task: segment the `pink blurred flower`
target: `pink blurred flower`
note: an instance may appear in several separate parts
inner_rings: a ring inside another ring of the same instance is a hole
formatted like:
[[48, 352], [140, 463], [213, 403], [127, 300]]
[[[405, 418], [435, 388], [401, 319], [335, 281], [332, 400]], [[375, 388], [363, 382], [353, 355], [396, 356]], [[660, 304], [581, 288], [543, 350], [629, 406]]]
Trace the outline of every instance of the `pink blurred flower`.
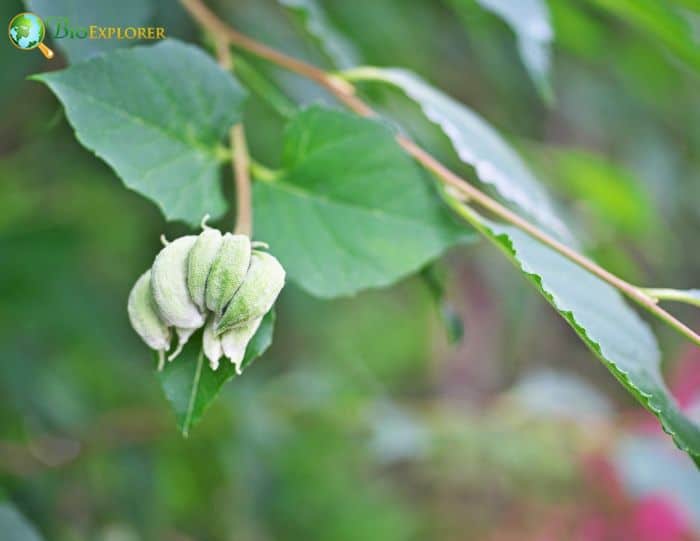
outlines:
[[690, 538], [692, 531], [688, 518], [680, 511], [678, 506], [667, 498], [659, 495], [650, 495], [636, 502], [631, 512], [630, 522], [631, 538], [640, 541], [682, 541]]

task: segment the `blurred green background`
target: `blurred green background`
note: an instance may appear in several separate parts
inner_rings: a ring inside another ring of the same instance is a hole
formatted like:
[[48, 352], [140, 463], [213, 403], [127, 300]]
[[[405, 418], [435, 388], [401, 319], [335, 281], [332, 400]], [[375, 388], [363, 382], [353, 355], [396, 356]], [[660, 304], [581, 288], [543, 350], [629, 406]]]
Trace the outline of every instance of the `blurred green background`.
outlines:
[[[226, 389], [188, 440], [181, 437], [153, 373], [150, 355], [128, 324], [125, 306], [129, 288], [159, 248], [159, 234], [180, 235], [185, 228], [165, 223], [153, 204], [125, 189], [109, 168], [77, 143], [57, 101], [44, 86], [24, 79], [29, 74], [66, 65], [60, 57], [49, 63], [37, 52], [23, 52], [0, 45], [0, 501], [0, 540], [24, 541], [32, 528], [42, 539], [63, 541], [346, 540], [694, 540], [700, 530], [700, 473], [670, 443], [550, 308], [490, 246], [481, 244], [451, 252], [429, 272], [439, 276], [449, 301], [437, 306], [424, 275], [390, 288], [332, 302], [317, 301], [289, 284], [279, 303], [275, 342], [269, 352]], [[700, 287], [700, 11], [692, 0], [678, 3], [547, 0], [553, 28], [551, 100], [545, 99], [522, 65], [513, 31], [498, 17], [468, 0], [326, 0], [320, 3], [334, 28], [352, 45], [354, 58], [361, 63], [408, 67], [479, 112], [509, 138], [560, 203], [562, 211], [597, 261], [637, 284]], [[221, 0], [212, 6], [235, 27], [293, 55], [330, 66], [316, 42], [305, 34], [299, 17], [270, 0]], [[663, 327], [659, 329], [669, 383], [687, 409], [700, 404], [700, 354]], [[254, 156], [273, 166], [285, 120], [253, 96], [245, 114]], [[450, 164], [457, 162], [445, 139], [419, 120], [418, 111], [397, 94], [369, 89], [383, 109], [409, 120], [411, 132]], [[174, 36], [197, 42], [200, 37], [177, 3], [161, 0], [151, 19]], [[314, 86], [248, 58], [250, 64], [280, 85], [291, 100], [304, 103], [327, 98]], [[465, 334], [457, 343], [449, 341], [441, 311], [459, 315]], [[673, 307], [694, 329], [700, 326], [698, 310]], [[4, 20], [23, 10], [21, 3], [9, 0], [2, 5]]]

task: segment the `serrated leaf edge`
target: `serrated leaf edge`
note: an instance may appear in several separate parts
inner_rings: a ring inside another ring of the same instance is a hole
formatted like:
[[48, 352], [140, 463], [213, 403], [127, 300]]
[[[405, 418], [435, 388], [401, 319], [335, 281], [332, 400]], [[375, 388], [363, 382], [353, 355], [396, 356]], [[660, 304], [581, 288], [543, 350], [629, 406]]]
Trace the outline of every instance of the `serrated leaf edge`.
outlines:
[[[688, 454], [696, 461], [700, 458], [700, 454], [695, 452], [679, 438], [678, 434], [668, 423], [662, 413], [663, 407], [654, 402], [653, 395], [642, 390], [630, 380], [629, 373], [621, 368], [615, 363], [604, 356], [600, 344], [588, 335], [587, 331], [577, 320], [572, 311], [562, 309], [558, 306], [554, 294], [545, 288], [540, 275], [526, 268], [525, 264], [519, 259], [517, 251], [510, 236], [506, 233], [497, 233], [488, 226], [482, 222], [482, 226], [490, 232], [489, 237], [494, 239], [503, 250], [507, 252], [508, 257], [534, 285], [552, 307], [561, 315], [599, 359], [624, 386], [631, 391], [633, 396], [658, 419], [665, 433], [669, 435], [677, 447]], [[647, 324], [640, 319], [641, 324]]]

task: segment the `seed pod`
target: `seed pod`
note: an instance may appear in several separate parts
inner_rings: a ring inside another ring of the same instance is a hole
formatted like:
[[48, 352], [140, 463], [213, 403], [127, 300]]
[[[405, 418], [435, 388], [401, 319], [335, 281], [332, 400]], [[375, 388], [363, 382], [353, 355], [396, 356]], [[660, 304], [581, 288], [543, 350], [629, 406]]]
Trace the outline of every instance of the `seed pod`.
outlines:
[[215, 317], [212, 315], [205, 326], [203, 334], [203, 351], [209, 362], [211, 368], [216, 371], [219, 366], [219, 361], [223, 354], [221, 340], [215, 333]]
[[222, 245], [212, 265], [206, 285], [206, 307], [219, 317], [243, 282], [250, 264], [251, 254], [250, 239], [245, 235], [227, 233], [223, 237]]
[[242, 372], [242, 363], [244, 359], [247, 346], [257, 331], [262, 321], [262, 316], [246, 323], [233, 328], [221, 335], [221, 344], [224, 354], [235, 366], [236, 372], [239, 376]]
[[170, 343], [171, 335], [167, 325], [160, 317], [156, 307], [151, 288], [151, 271], [149, 270], [142, 274], [133, 287], [128, 298], [128, 314], [132, 326], [146, 344], [151, 348], [159, 352], [159, 368], [161, 368], [164, 352], [168, 350]]
[[196, 329], [204, 325], [204, 318], [190, 297], [186, 280], [188, 269], [188, 255], [197, 239], [197, 236], [184, 236], [173, 241], [163, 248], [157, 256], [152, 267], [152, 289], [156, 304], [163, 320], [170, 325], [182, 329]]
[[204, 312], [206, 308], [205, 301], [205, 291], [208, 276], [222, 244], [222, 235], [219, 230], [211, 228], [206, 228], [198, 237], [189, 253], [187, 279], [187, 285], [189, 292], [191, 298], [201, 312]]
[[281, 290], [284, 285], [285, 277], [285, 272], [278, 260], [268, 253], [255, 250], [252, 254], [251, 263], [243, 283], [230, 302], [216, 328], [217, 333], [221, 334], [239, 325], [261, 317], [270, 310]]

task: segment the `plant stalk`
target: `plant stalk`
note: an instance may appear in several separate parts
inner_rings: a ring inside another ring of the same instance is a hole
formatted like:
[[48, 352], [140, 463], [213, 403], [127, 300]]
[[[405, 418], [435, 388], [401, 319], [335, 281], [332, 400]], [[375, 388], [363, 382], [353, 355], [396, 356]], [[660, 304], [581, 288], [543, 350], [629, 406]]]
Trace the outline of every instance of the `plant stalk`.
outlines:
[[[246, 235], [250, 237], [252, 233], [252, 204], [249, 156], [246, 142], [244, 129], [242, 123], [238, 123], [230, 129], [230, 138], [232, 165], [235, 186], [237, 211], [234, 233]], [[211, 32], [214, 41], [217, 59], [220, 66], [227, 71], [232, 71], [234, 66], [229, 41], [215, 32]]]
[[666, 300], [680, 302], [700, 307], [700, 294], [696, 293], [695, 296], [688, 291], [664, 288], [645, 288], [644, 291], [650, 296], [660, 301]]
[[243, 126], [240, 122], [231, 129], [231, 142], [233, 149], [233, 165], [237, 208], [234, 232], [238, 234], [244, 234], [251, 238], [252, 232], [252, 203], [250, 169], [250, 160]]

